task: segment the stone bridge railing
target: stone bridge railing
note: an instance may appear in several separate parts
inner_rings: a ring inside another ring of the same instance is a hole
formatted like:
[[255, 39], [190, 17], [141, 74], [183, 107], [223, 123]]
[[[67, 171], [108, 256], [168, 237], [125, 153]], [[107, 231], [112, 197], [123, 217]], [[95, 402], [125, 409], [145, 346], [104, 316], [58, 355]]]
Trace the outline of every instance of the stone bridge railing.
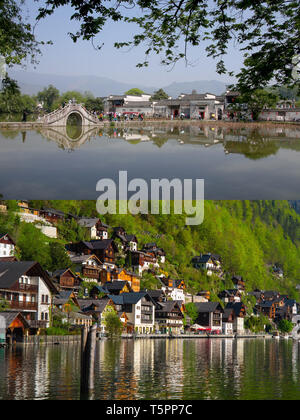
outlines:
[[64, 107], [56, 110], [50, 113], [39, 119], [39, 122], [41, 122], [45, 125], [62, 126], [66, 126], [68, 118], [71, 114], [76, 114], [80, 116], [82, 125], [95, 125], [100, 123], [97, 117], [88, 111], [80, 104], [75, 104], [71, 103], [73, 104], [68, 104]]

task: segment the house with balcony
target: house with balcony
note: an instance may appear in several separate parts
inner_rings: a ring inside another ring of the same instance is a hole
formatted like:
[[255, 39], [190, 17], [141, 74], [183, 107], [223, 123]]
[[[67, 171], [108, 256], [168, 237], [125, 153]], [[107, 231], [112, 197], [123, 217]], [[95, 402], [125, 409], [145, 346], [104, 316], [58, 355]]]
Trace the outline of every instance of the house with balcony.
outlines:
[[241, 291], [237, 289], [228, 289], [221, 291], [218, 295], [218, 296], [224, 303], [228, 303], [241, 302], [241, 298], [242, 296]]
[[76, 243], [71, 243], [65, 246], [68, 252], [71, 256], [77, 255], [77, 256], [81, 255], [96, 255], [99, 260], [104, 264], [106, 264], [114, 268], [115, 266], [115, 253], [119, 251], [113, 239], [104, 239], [102, 240], [81, 241]]
[[244, 319], [246, 316], [246, 309], [245, 305], [241, 302], [229, 302], [231, 303], [227, 303], [226, 307], [224, 308], [223, 319], [223, 327], [224, 327], [226, 323], [231, 323], [232, 326], [231, 329], [233, 333], [242, 334], [244, 333]]
[[161, 263], [165, 263], [165, 252], [162, 248], [158, 247], [156, 243], [152, 242], [154, 243], [146, 243], [143, 247], [142, 251], [154, 256], [160, 264]]
[[15, 250], [15, 245], [16, 245], [14, 241], [8, 233], [1, 233], [0, 231], [0, 261], [12, 261], [16, 259], [14, 256]]
[[85, 282], [100, 282], [100, 273], [103, 267], [103, 263], [98, 259], [96, 255], [70, 255], [70, 260], [71, 258], [72, 263], [76, 264], [76, 268], [74, 269], [75, 273], [82, 278]]
[[195, 322], [205, 328], [211, 331], [217, 331], [222, 332], [222, 325], [223, 309], [219, 302], [203, 302], [199, 303], [197, 302], [193, 304], [195, 304], [197, 312], [198, 312], [198, 316]]
[[16, 311], [21, 313], [30, 326], [30, 328], [45, 328], [49, 327], [50, 315], [49, 311], [52, 300], [52, 294], [57, 294], [57, 290], [46, 271], [41, 266], [38, 262], [30, 261], [0, 261], [0, 297], [8, 302], [11, 311]]
[[155, 312], [155, 323], [156, 331], [159, 331], [164, 334], [172, 334], [176, 335], [181, 333], [184, 329], [183, 322], [184, 316], [178, 301], [168, 300], [164, 302], [157, 302]]
[[159, 264], [156, 257], [152, 254], [140, 251], [134, 251], [130, 253], [128, 257], [128, 261], [131, 261], [131, 264], [135, 272], [136, 270], [140, 276], [141, 274], [142, 276], [143, 271], [149, 270], [151, 268], [158, 268]]
[[137, 274], [130, 271], [124, 268], [116, 268], [111, 271], [111, 275], [110, 277], [112, 281], [125, 281], [129, 283], [131, 287], [133, 292], [139, 292], [140, 290], [140, 278]]
[[73, 272], [69, 267], [68, 269], [58, 270], [54, 272], [51, 278], [51, 279], [56, 286], [59, 291], [65, 290], [68, 291], [73, 291], [76, 295], [78, 292], [81, 284], [83, 280], [81, 277], [74, 273]]
[[117, 308], [118, 312], [125, 312], [128, 320], [127, 324], [128, 326], [128, 333], [129, 331], [129, 326], [131, 326], [131, 332], [135, 331], [136, 333], [143, 334], [149, 334], [154, 332], [155, 316], [155, 302], [147, 292], [132, 292], [130, 293], [123, 293], [117, 296], [110, 295], [109, 297], [112, 299]]

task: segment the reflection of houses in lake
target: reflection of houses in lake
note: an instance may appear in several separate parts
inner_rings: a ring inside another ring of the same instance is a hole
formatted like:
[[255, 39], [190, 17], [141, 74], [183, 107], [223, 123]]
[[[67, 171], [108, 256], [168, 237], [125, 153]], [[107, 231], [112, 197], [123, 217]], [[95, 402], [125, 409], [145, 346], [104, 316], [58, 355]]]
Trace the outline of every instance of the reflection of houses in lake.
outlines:
[[124, 133], [123, 136], [124, 139], [128, 141], [136, 141], [141, 142], [150, 141], [150, 137], [147, 135], [136, 133]]

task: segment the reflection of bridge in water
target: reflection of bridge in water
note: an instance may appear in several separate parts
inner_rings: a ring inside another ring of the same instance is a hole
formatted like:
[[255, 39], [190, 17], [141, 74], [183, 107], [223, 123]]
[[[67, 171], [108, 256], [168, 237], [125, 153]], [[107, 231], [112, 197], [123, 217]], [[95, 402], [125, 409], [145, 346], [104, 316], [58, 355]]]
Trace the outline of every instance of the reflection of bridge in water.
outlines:
[[88, 126], [76, 127], [76, 132], [72, 131], [72, 127], [59, 127], [57, 126], [53, 128], [51, 127], [44, 127], [39, 130], [40, 134], [48, 139], [56, 142], [60, 146], [64, 149], [69, 150], [74, 150], [80, 148], [87, 141], [93, 136], [98, 135], [98, 128], [92, 128]]

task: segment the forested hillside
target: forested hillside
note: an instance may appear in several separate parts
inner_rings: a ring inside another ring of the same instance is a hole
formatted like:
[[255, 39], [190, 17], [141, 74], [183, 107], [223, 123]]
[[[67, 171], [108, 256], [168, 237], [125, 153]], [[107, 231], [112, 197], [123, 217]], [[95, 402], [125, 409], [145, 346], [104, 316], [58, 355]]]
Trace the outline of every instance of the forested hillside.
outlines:
[[[221, 289], [232, 287], [231, 275], [243, 275], [248, 290], [259, 289], [275, 289], [298, 298], [295, 287], [300, 281], [300, 217], [287, 201], [206, 201], [204, 222], [198, 226], [185, 226], [185, 215], [103, 215], [100, 219], [112, 227], [121, 226], [129, 233], [135, 234], [139, 241], [139, 249], [146, 242], [155, 242], [166, 251], [166, 262], [162, 269], [175, 278], [184, 278], [191, 291], [210, 290], [214, 297]], [[58, 224], [59, 239], [55, 240], [47, 238], [31, 224], [21, 223], [15, 215], [16, 202], [8, 201], [9, 212], [5, 215], [0, 213], [0, 231], [8, 231], [16, 240], [20, 258], [37, 260], [48, 269], [63, 268], [60, 261], [53, 252], [53, 247], [49, 246], [52, 242], [63, 243], [85, 239], [85, 234], [74, 220]], [[50, 207], [69, 213], [90, 217], [98, 216], [94, 201], [31, 201], [30, 206], [35, 208]], [[209, 252], [221, 255], [223, 269], [227, 274], [224, 281], [218, 277], [208, 277], [201, 271], [193, 268], [191, 261], [193, 256]], [[284, 277], [279, 279], [273, 275], [271, 268], [274, 264], [283, 269]]]

